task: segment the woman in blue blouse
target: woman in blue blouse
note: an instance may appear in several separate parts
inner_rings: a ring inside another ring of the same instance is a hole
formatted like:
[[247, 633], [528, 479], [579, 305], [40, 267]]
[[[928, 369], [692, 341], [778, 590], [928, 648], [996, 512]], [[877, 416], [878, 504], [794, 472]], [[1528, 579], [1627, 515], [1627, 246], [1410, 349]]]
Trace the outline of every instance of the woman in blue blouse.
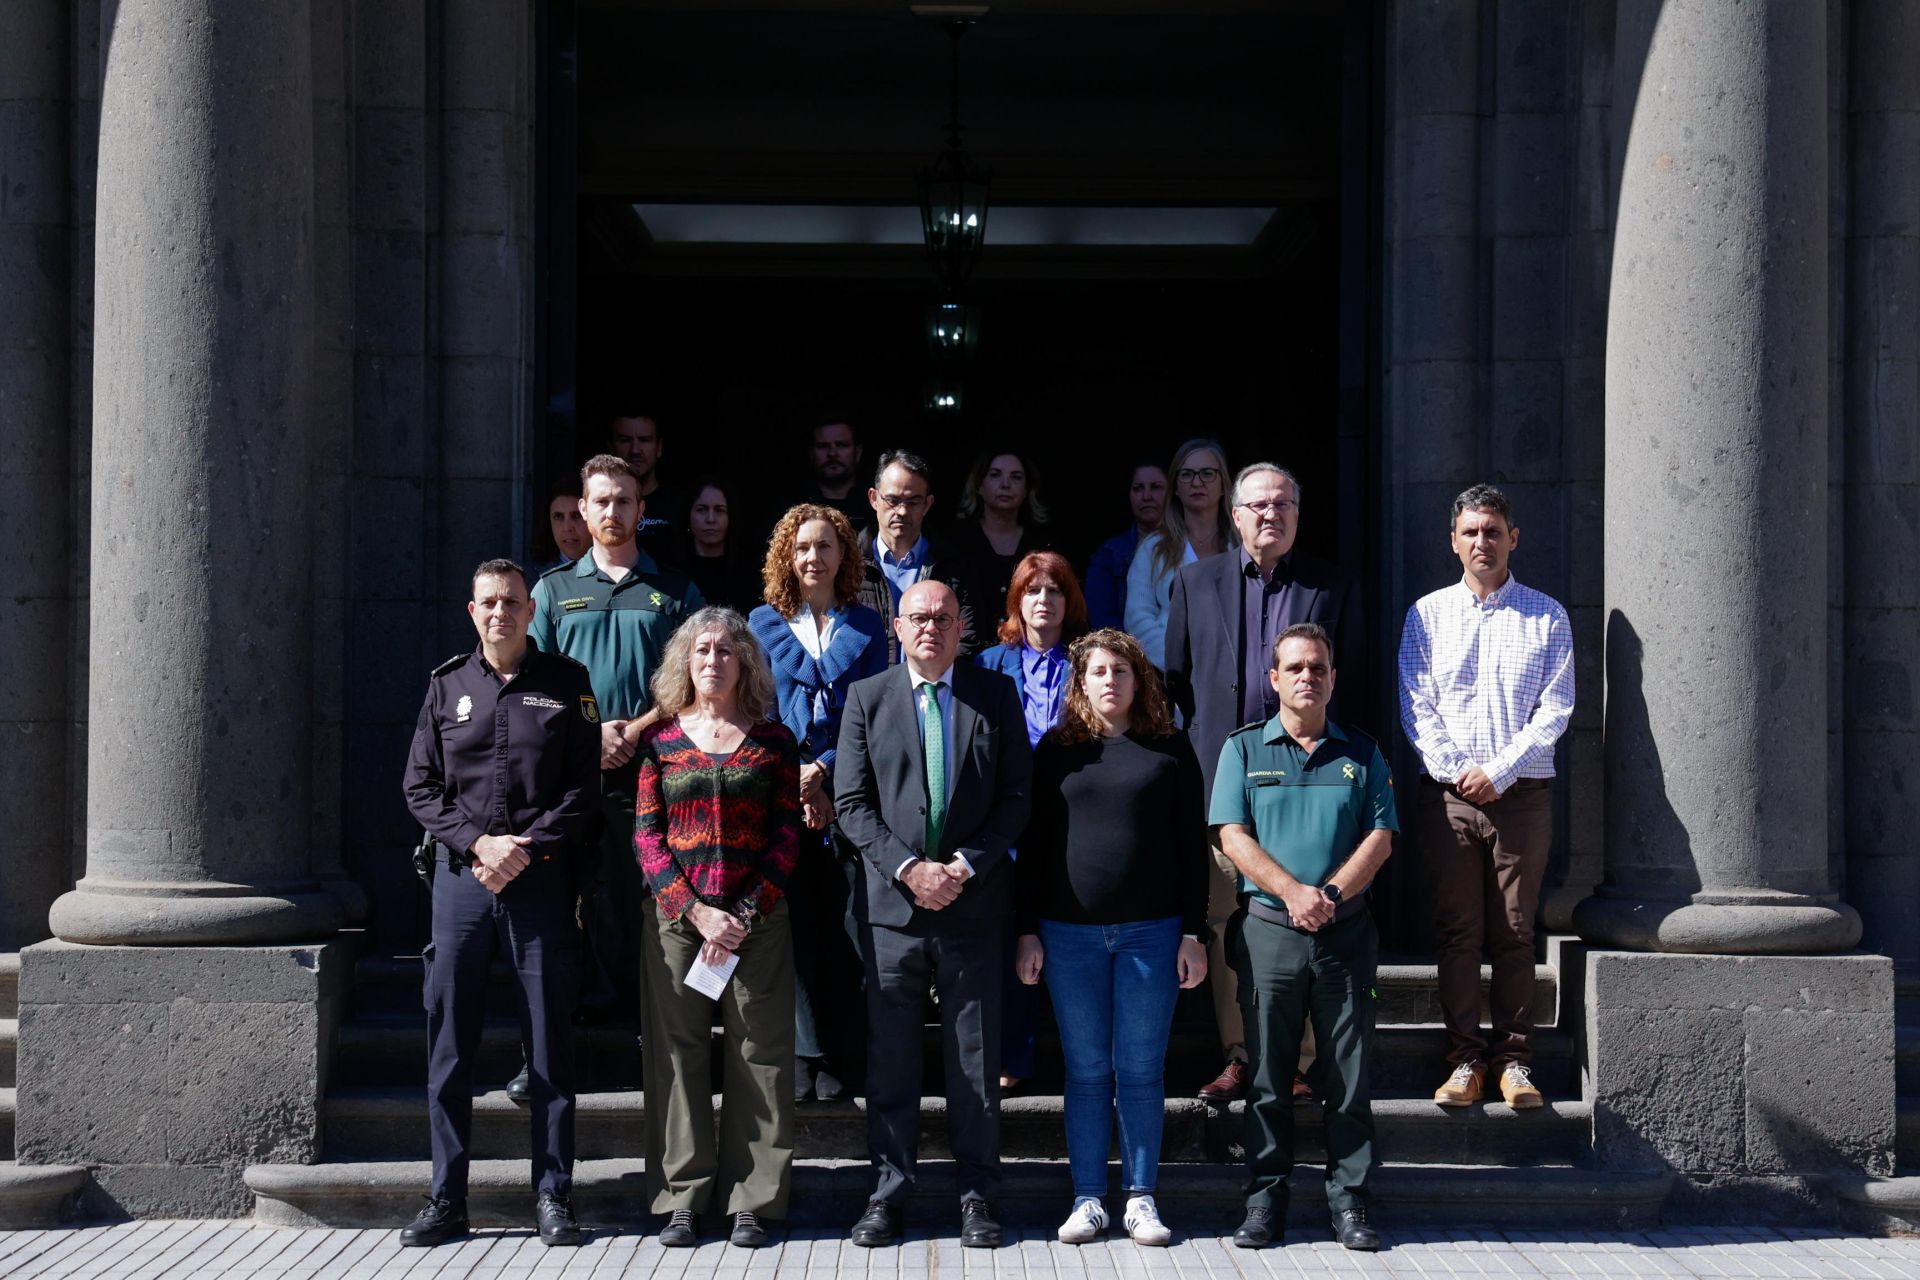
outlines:
[[[1006, 616], [998, 631], [1002, 643], [976, 654], [976, 664], [1008, 675], [1020, 691], [1029, 743], [1033, 747], [1060, 719], [1071, 671], [1066, 647], [1088, 630], [1088, 611], [1080, 585], [1067, 559], [1047, 550], [1026, 554], [1015, 567], [1005, 602]], [[1020, 983], [1014, 973], [1010, 951], [1003, 1000], [1001, 1089], [1016, 1089], [1034, 1070], [1033, 988]]]
[[763, 572], [765, 603], [754, 610], [748, 624], [767, 655], [775, 681], [779, 720], [793, 733], [801, 748], [800, 791], [807, 830], [789, 891], [796, 971], [795, 1101], [839, 1099], [865, 1057], [863, 1005], [849, 994], [859, 992], [863, 969], [845, 921], [858, 861], [850, 850], [841, 850], [832, 826], [831, 773], [847, 686], [887, 668], [885, 625], [877, 611], [856, 603], [864, 572], [853, 527], [844, 514], [822, 505], [800, 504], [787, 511], [770, 536]]

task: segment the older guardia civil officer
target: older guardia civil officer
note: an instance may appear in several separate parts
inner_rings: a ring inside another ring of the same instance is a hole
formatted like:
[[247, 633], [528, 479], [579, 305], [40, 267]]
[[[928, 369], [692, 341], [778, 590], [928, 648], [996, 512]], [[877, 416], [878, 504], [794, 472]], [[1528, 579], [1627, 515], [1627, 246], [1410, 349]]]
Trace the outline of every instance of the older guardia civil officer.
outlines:
[[834, 803], [842, 830], [863, 854], [863, 875], [856, 896], [870, 1022], [866, 1117], [876, 1182], [867, 1208], [851, 1232], [853, 1244], [870, 1247], [895, 1243], [916, 1172], [921, 1074], [921, 1033], [930, 983], [940, 1003], [949, 1138], [961, 1194], [962, 1246], [995, 1247], [1001, 1239], [992, 1204], [1000, 1181], [998, 1074], [1004, 939], [1011, 920], [1012, 864], [1006, 853], [1028, 817], [1031, 759], [1019, 696], [1007, 677], [966, 664], [956, 665], [961, 619], [956, 594], [938, 581], [922, 581], [904, 590], [894, 626], [906, 659], [902, 665], [851, 686], [842, 722], [835, 771]]
[[[794, 968], [786, 889], [798, 855], [800, 830], [800, 753], [789, 730], [771, 718], [774, 681], [744, 618], [730, 608], [706, 607], [692, 614], [672, 636], [653, 684], [660, 719], [644, 731], [639, 742], [635, 847], [652, 893], [638, 923], [645, 978], [646, 1173], [654, 1212], [670, 1215], [658, 1239], [669, 1248], [696, 1244], [700, 1215], [718, 1210], [729, 1215], [731, 1244], [752, 1249], [767, 1243], [763, 1217], [784, 1218], [788, 1204], [793, 1153]], [[719, 965], [733, 957], [738, 963], [720, 995], [724, 1086], [717, 1143], [710, 1085], [713, 1000], [685, 982], [696, 958]]]
[[427, 1101], [434, 1177], [428, 1205], [400, 1235], [402, 1245], [429, 1246], [465, 1235], [474, 1062], [478, 1054], [489, 968], [496, 955], [508, 959], [520, 987], [521, 1042], [528, 1061], [538, 1225], [543, 1244], [576, 1245], [582, 1239], [570, 1206], [574, 1137], [571, 1020], [580, 984], [581, 940], [575, 921], [576, 885], [595, 852], [590, 841], [599, 789], [599, 716], [588, 674], [578, 662], [530, 645], [526, 634], [533, 613], [526, 573], [510, 560], [490, 560], [475, 569], [469, 610], [480, 644], [435, 669], [415, 730], [405, 776], [405, 795], [412, 814], [435, 842], [430, 944], [423, 956], [430, 1046]]
[[[1421, 851], [1433, 881], [1440, 1000], [1448, 1033], [1450, 1074], [1433, 1096], [1444, 1106], [1466, 1106], [1479, 1099], [1491, 1070], [1507, 1104], [1521, 1110], [1544, 1103], [1530, 1075], [1533, 994], [1535, 982], [1534, 918], [1550, 849], [1555, 745], [1569, 723], [1574, 703], [1573, 653], [1568, 616], [1559, 602], [1516, 581], [1507, 566], [1519, 536], [1508, 498], [1497, 488], [1479, 484], [1461, 493], [1452, 504], [1450, 542], [1463, 567], [1461, 581], [1419, 599], [1408, 612], [1399, 653], [1402, 724], [1423, 765], [1419, 802]], [[1491, 958], [1491, 1039], [1479, 1027], [1479, 963], [1483, 944]]]
[[1368, 1183], [1373, 1161], [1373, 1124], [1369, 1086], [1378, 944], [1365, 893], [1390, 852], [1398, 822], [1390, 771], [1373, 739], [1328, 720], [1326, 709], [1336, 681], [1331, 635], [1316, 623], [1290, 625], [1277, 637], [1268, 677], [1279, 695], [1279, 711], [1267, 722], [1245, 726], [1226, 739], [1215, 774], [1210, 813], [1223, 849], [1242, 875], [1243, 905], [1230, 924], [1229, 957], [1236, 968], [1252, 1070], [1246, 1133], [1249, 1179], [1246, 1215], [1233, 1243], [1256, 1249], [1278, 1239], [1285, 1221], [1293, 1156], [1293, 1077], [1304, 1024], [1311, 1022], [1319, 1048], [1318, 1082], [1326, 1120], [1326, 1191], [1335, 1238], [1348, 1249], [1377, 1250], [1380, 1237], [1369, 1221]]

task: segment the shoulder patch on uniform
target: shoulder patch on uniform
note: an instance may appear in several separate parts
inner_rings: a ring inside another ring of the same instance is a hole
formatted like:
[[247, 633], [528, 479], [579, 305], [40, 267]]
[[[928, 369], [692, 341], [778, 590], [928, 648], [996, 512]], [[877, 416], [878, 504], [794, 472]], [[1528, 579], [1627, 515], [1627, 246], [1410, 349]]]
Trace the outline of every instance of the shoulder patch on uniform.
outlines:
[[600, 717], [596, 698], [591, 694], [580, 694], [579, 698], [583, 716], [589, 724], [600, 724]]
[[450, 673], [465, 663], [470, 654], [462, 653], [447, 660], [432, 670], [431, 677], [438, 677]]

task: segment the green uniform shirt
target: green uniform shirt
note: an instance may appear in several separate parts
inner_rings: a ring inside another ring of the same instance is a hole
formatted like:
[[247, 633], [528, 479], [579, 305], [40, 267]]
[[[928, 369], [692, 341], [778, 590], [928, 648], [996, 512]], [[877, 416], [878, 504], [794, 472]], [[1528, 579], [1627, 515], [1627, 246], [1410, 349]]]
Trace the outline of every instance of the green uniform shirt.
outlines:
[[[1399, 831], [1390, 769], [1374, 740], [1358, 731], [1350, 734], [1329, 720], [1324, 736], [1310, 758], [1287, 733], [1279, 716], [1235, 730], [1223, 744], [1211, 797], [1209, 822], [1213, 825], [1236, 824], [1249, 827], [1263, 850], [1295, 879], [1306, 885], [1321, 886], [1372, 830]], [[1285, 905], [1241, 876], [1240, 888], [1276, 908]]]
[[629, 719], [645, 713], [653, 705], [649, 685], [669, 638], [681, 619], [703, 604], [698, 588], [684, 575], [662, 570], [644, 550], [628, 575], [617, 583], [598, 566], [591, 553], [543, 574], [532, 591], [535, 613], [530, 635], [542, 651], [562, 653], [586, 666], [602, 718]]

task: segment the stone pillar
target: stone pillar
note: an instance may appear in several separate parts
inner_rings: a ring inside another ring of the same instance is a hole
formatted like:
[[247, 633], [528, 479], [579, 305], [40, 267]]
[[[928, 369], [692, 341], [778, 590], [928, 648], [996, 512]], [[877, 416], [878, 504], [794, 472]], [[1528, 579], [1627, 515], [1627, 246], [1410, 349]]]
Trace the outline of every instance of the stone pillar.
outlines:
[[66, 941], [109, 944], [254, 943], [325, 936], [339, 927], [340, 907], [312, 878], [309, 829], [312, 592], [309, 566], [308, 435], [313, 337], [313, 121], [308, 4], [261, 5], [233, 0], [121, 0], [105, 42], [97, 190], [95, 385], [86, 876], [52, 907], [52, 928]]
[[0, 453], [0, 510], [6, 517], [0, 544], [0, 633], [9, 637], [9, 677], [0, 693], [0, 866], [0, 952], [46, 937], [47, 908], [69, 883], [67, 815], [67, 663], [70, 615], [68, 512], [69, 187], [68, 164], [69, 5], [62, 0], [20, 0], [0, 6], [0, 254], [0, 421], [6, 426], [6, 449]]
[[1839, 901], [1828, 870], [1826, 773], [1827, 231], [1826, 13], [1823, 5], [1747, 5], [1734, 0], [1622, 0], [1621, 24], [1640, 23], [1646, 53], [1627, 138], [1613, 259], [1606, 372], [1606, 882], [1576, 910], [1575, 925], [1594, 944], [1664, 951], [1792, 954], [1846, 949], [1859, 939], [1859, 916]]
[[1883, 956], [1827, 955], [1859, 940], [1860, 918], [1839, 900], [1828, 860], [1827, 590], [1829, 305], [1827, 5], [1750, 5], [1738, 0], [1620, 0], [1616, 49], [1636, 85], [1630, 100], [1615, 234], [1606, 361], [1605, 556], [1605, 882], [1573, 915], [1586, 940], [1587, 1057], [1597, 1161], [1606, 1168], [1667, 1167], [1682, 1171], [1668, 1214], [1811, 1220], [1822, 1214], [1818, 1178], [1837, 1167], [1881, 1175], [1894, 1167], [1892, 966]]
[[347, 957], [325, 939], [340, 927], [341, 905], [316, 882], [310, 833], [313, 601], [308, 483], [314, 337], [312, 40], [307, 0], [120, 0], [103, 32], [97, 203], [86, 875], [50, 911], [56, 939], [22, 951], [16, 1145], [22, 1163], [88, 1166], [94, 1213], [176, 1217], [240, 1215], [252, 1208], [241, 1174], [249, 1163], [317, 1160], [328, 1057]]

